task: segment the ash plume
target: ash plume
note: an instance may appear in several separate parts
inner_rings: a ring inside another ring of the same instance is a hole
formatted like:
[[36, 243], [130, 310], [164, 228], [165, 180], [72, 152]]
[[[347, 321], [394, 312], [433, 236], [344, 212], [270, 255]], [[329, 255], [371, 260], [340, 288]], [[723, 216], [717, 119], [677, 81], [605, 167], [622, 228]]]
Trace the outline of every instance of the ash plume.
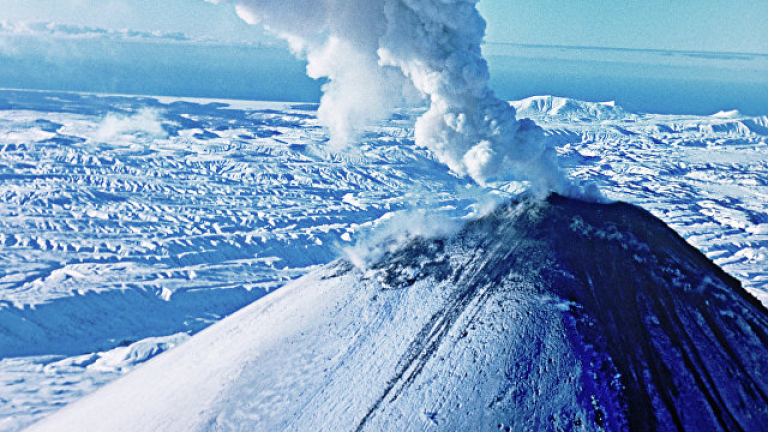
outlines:
[[489, 68], [481, 53], [481, 44], [485, 31], [485, 22], [476, 8], [477, 0], [234, 0], [239, 16], [248, 23], [261, 25], [287, 42], [295, 53], [308, 61], [307, 72], [310, 77], [327, 79], [318, 115], [320, 121], [329, 128], [333, 145], [341, 147], [353, 141], [356, 133], [371, 122], [385, 119], [396, 106], [419, 96], [429, 101], [429, 110], [416, 122], [415, 139], [418, 146], [427, 147], [455, 173], [471, 176], [481, 186], [496, 180], [530, 181], [532, 188], [540, 192], [556, 191], [568, 195], [584, 195], [558, 168], [555, 150], [547, 141], [541, 129], [529, 120], [517, 120], [514, 108], [498, 98], [488, 86]]

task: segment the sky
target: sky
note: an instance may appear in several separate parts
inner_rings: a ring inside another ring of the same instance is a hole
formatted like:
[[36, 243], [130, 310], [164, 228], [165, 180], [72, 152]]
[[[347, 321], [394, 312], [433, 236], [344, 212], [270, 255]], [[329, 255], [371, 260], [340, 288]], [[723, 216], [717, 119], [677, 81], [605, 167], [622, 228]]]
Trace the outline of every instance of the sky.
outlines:
[[225, 4], [217, 5], [200, 0], [9, 0], [0, 0], [0, 21], [18, 22], [23, 21], [54, 22], [59, 24], [110, 29], [130, 29], [142, 31], [156, 31], [174, 33], [183, 33], [191, 38], [212, 40], [224, 43], [259, 43], [268, 40], [263, 30], [255, 26], [250, 26], [237, 17], [233, 6]]
[[650, 49], [754, 53], [768, 54], [768, 1], [759, 0], [554, 0], [481, 0], [478, 7], [488, 20], [487, 41], [510, 43]]
[[[768, 54], [768, 2], [762, 0], [636, 0], [481, 0], [478, 6], [488, 22], [487, 40], [491, 42], [651, 49], [740, 52]], [[182, 32], [192, 37], [207, 38], [229, 42], [247, 41], [254, 43], [267, 39], [261, 30], [246, 24], [236, 16], [231, 5], [216, 5], [200, 0], [0, 0], [0, 21], [42, 21], [73, 25], [117, 29], [127, 28], [146, 31]]]
[[[764, 0], [524, 0], [481, 0], [478, 7], [487, 21], [487, 51], [494, 89], [504, 98], [517, 99], [538, 94], [552, 94], [591, 100], [615, 100], [640, 110], [680, 112], [738, 108], [747, 112], [768, 113], [768, 51], [768, 1]], [[232, 4], [215, 4], [201, 0], [0, 0], [0, 87], [246, 99], [313, 101], [319, 98], [321, 84], [303, 76], [305, 63], [290, 56], [284, 45], [257, 26], [248, 25], [237, 16]], [[761, 54], [753, 57], [715, 56], [658, 56], [654, 58], [629, 57], [619, 52], [572, 49], [565, 53], [554, 49], [498, 49], [499, 44], [536, 45]], [[673, 91], [680, 96], [662, 107], [657, 96]], [[711, 91], [713, 81], [719, 91]]]

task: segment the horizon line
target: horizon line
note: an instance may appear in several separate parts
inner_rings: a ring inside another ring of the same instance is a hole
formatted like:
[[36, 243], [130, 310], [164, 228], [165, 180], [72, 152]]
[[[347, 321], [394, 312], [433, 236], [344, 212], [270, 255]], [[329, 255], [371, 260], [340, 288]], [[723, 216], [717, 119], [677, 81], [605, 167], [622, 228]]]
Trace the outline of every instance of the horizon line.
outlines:
[[483, 41], [482, 45], [494, 45], [511, 46], [531, 48], [547, 48], [570, 49], [595, 50], [631, 52], [660, 53], [700, 54], [721, 55], [725, 54], [732, 55], [755, 56], [764, 57], [768, 58], [768, 52], [764, 53], [760, 52], [726, 51], [691, 50], [673, 49], [649, 48], [609, 47], [583, 45], [565, 45], [557, 44], [553, 45], [547, 44], [522, 43], [512, 42]]

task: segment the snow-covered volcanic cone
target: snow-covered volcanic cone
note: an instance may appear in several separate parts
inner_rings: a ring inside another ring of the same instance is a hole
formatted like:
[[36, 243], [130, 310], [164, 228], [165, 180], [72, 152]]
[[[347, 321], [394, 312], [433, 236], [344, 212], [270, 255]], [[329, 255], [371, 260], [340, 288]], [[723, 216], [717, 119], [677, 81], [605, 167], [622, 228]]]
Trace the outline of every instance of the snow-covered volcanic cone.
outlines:
[[627, 204], [589, 204], [552, 195], [545, 201], [524, 200], [511, 203], [445, 239], [418, 240], [363, 271], [342, 260], [316, 271], [205, 330], [180, 347], [149, 362], [131, 374], [31, 427], [32, 431], [275, 431], [279, 430], [344, 431], [463, 430], [758, 431], [768, 423], [768, 313], [731, 278], [651, 214]]

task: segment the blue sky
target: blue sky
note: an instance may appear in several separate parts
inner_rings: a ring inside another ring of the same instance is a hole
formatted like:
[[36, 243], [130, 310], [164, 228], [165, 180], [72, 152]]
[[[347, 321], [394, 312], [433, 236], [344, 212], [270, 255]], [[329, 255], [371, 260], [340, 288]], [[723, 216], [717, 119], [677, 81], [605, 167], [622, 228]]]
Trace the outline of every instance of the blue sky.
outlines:
[[[736, 108], [760, 115], [768, 112], [768, 0], [522, 0], [481, 0], [478, 6], [488, 22], [486, 41], [495, 43], [763, 54], [749, 57], [708, 56], [632, 56], [616, 51], [538, 49], [487, 50], [494, 89], [504, 98], [517, 99], [538, 94], [551, 94], [591, 100], [611, 100], [637, 110], [699, 113]], [[303, 76], [304, 64], [288, 55], [283, 44], [238, 18], [231, 4], [215, 4], [199, 0], [0, 0], [0, 87], [253, 99], [313, 101], [319, 97], [320, 84]]]
[[[479, 7], [488, 21], [488, 40], [494, 42], [655, 49], [743, 52], [768, 54], [768, 0], [633, 0], [480, 0]], [[64, 24], [117, 29], [127, 28], [146, 31], [182, 32], [190, 36], [228, 42], [248, 41], [255, 43], [266, 39], [261, 30], [247, 25], [237, 18], [231, 5], [215, 5], [198, 0], [0, 0], [0, 21], [48, 21]]]
[[520, 0], [483, 0], [478, 4], [488, 21], [487, 41], [534, 44], [569, 45], [649, 49], [741, 52], [768, 54], [768, 1], [761, 0]]

